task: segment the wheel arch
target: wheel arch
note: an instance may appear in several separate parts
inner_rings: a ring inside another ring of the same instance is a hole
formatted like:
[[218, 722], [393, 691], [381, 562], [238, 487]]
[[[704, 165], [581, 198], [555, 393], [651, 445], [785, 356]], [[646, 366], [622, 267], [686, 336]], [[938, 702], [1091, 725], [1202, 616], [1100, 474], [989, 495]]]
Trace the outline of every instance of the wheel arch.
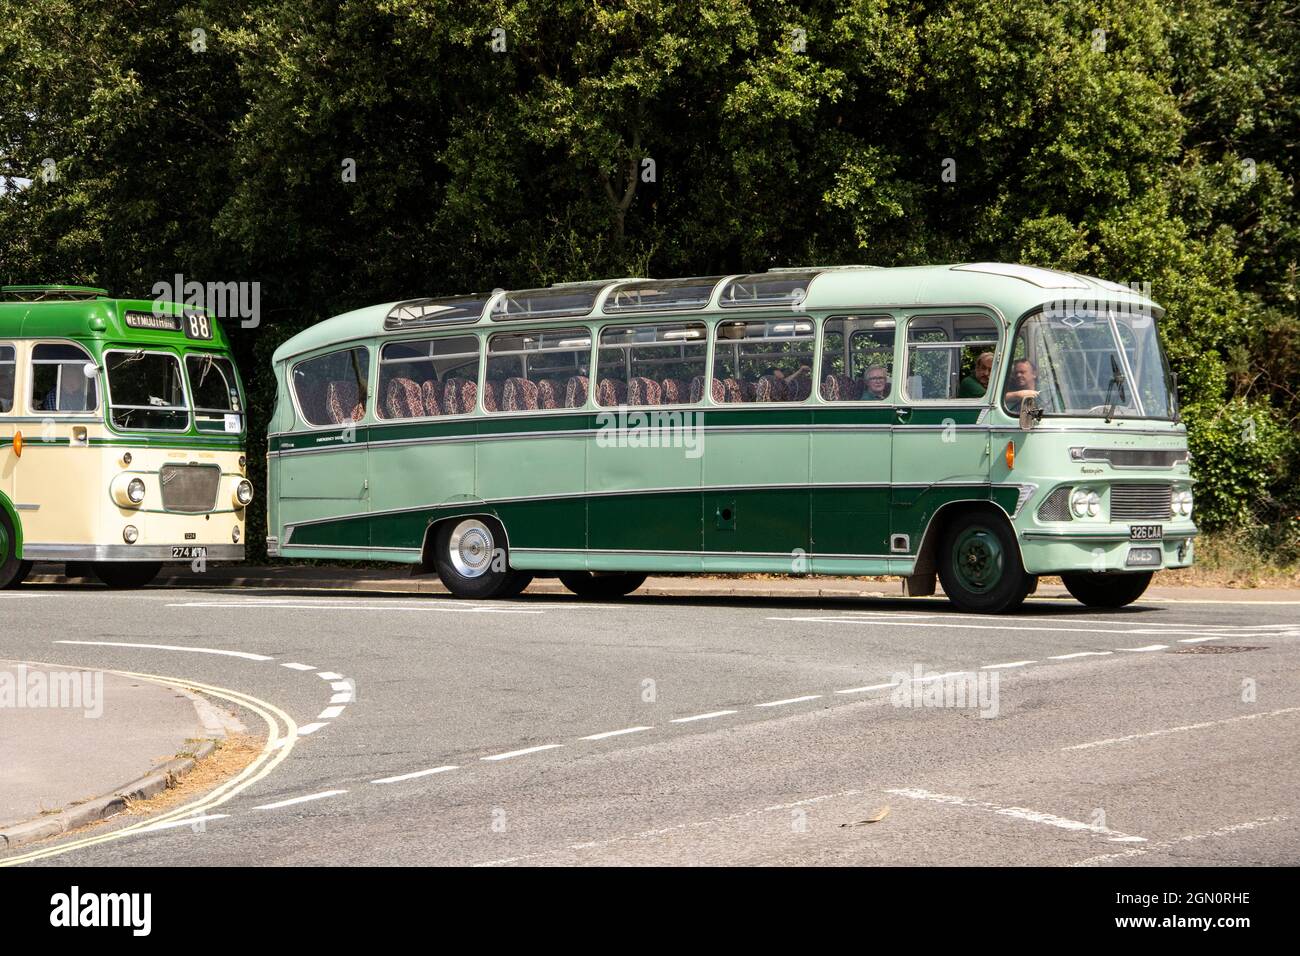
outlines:
[[935, 575], [938, 569], [937, 558], [940, 542], [951, 523], [963, 514], [982, 513], [1004, 523], [1011, 532], [1015, 542], [1017, 558], [1023, 571], [1025, 567], [1020, 539], [1010, 516], [1000, 504], [990, 499], [967, 499], [944, 503], [930, 517], [918, 548], [912, 575], [916, 577]]
[[433, 551], [436, 538], [442, 528], [451, 523], [468, 518], [488, 519], [494, 522], [502, 531], [507, 558], [510, 550], [509, 531], [504, 521], [495, 509], [479, 505], [472, 505], [454, 513], [432, 519], [426, 527], [422, 544], [420, 566], [422, 570], [431, 573], [436, 569]]
[[15, 555], [19, 560], [23, 560], [23, 525], [17, 510], [4, 492], [0, 491], [0, 508], [9, 518], [15, 534]]

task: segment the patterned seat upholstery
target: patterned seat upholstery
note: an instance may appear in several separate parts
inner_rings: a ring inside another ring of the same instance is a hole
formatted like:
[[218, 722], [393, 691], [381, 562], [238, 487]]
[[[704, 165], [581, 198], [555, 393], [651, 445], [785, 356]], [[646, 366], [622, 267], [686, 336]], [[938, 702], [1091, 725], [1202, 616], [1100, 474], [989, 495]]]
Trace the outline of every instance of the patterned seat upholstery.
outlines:
[[589, 382], [587, 376], [572, 376], [566, 381], [564, 408], [580, 408], [586, 405], [588, 397]]
[[563, 395], [559, 386], [554, 380], [544, 379], [537, 383], [537, 407], [541, 409], [556, 409], [561, 407], [563, 403]]
[[627, 393], [627, 404], [632, 405], [662, 405], [662, 389], [659, 383], [647, 377], [633, 377], [628, 384]]
[[425, 416], [437, 416], [442, 414], [442, 402], [441, 397], [443, 389], [440, 383], [435, 380], [428, 380], [422, 384], [422, 398]]
[[424, 415], [423, 391], [420, 385], [407, 378], [394, 378], [388, 384], [385, 405], [386, 418], [402, 418], [419, 417]]
[[483, 404], [485, 409], [490, 412], [495, 412], [499, 410], [499, 405], [498, 398], [500, 385], [497, 381], [488, 379], [483, 382]]
[[763, 375], [754, 385], [754, 401], [761, 402], [775, 402], [786, 401], [788, 397], [786, 383], [782, 380], [773, 375]]
[[607, 378], [599, 380], [596, 399], [598, 405], [608, 407], [626, 404], [627, 400], [627, 386], [622, 380]]
[[785, 379], [786, 397], [787, 401], [803, 401], [810, 396], [812, 388], [812, 381], [810, 376], [805, 375], [793, 380]]
[[690, 391], [688, 386], [680, 380], [672, 377], [666, 377], [660, 382], [661, 398], [663, 404], [684, 404], [690, 401]]
[[448, 415], [465, 414], [473, 412], [477, 397], [477, 386], [474, 381], [462, 378], [453, 377], [447, 379], [444, 386], [443, 399], [443, 412]]
[[821, 394], [823, 398], [829, 401], [847, 401], [861, 399], [863, 385], [860, 380], [841, 374], [827, 375], [822, 384]]
[[[703, 401], [706, 380], [704, 376], [695, 376], [690, 383], [690, 391], [689, 396], [692, 404]], [[721, 381], [710, 378], [709, 383], [712, 401], [719, 404], [724, 402], [724, 387]]]
[[334, 424], [340, 424], [360, 420], [364, 415], [364, 405], [360, 400], [359, 391], [356, 383], [351, 381], [331, 381], [327, 388], [326, 404], [330, 422]]
[[753, 400], [753, 387], [751, 383], [742, 382], [734, 378], [729, 377], [722, 380], [723, 392], [723, 403], [742, 403]]
[[509, 412], [531, 411], [538, 409], [538, 384], [521, 377], [513, 377], [505, 380], [501, 392], [501, 410]]

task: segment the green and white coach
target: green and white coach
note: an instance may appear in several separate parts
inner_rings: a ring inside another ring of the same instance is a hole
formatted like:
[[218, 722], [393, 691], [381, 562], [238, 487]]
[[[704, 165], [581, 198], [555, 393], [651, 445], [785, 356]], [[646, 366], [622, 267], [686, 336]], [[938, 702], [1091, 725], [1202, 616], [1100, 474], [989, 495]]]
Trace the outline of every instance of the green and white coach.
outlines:
[[517, 594], [535, 574], [556, 574], [579, 595], [614, 596], [631, 592], [652, 572], [764, 572], [904, 576], [911, 594], [934, 594], [936, 581], [961, 609], [996, 612], [1018, 606], [1043, 574], [1060, 574], [1073, 595], [1088, 606], [1115, 607], [1137, 600], [1157, 570], [1192, 563], [1192, 479], [1175, 386], [1156, 333], [1161, 307], [1130, 287], [1064, 272], [997, 262], [907, 268], [839, 267], [772, 270], [762, 274], [662, 280], [621, 279], [376, 305], [328, 319], [288, 340], [273, 355], [278, 391], [269, 437], [269, 549], [280, 556], [404, 562], [436, 571], [456, 596], [485, 597]]

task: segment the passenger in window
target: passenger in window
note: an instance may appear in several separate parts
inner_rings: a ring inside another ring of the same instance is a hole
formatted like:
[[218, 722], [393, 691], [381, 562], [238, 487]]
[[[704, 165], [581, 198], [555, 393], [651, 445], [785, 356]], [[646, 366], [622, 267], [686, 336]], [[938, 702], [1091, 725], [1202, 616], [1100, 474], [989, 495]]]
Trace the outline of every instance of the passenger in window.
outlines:
[[87, 411], [87, 387], [88, 379], [80, 369], [70, 365], [64, 367], [59, 385], [50, 389], [47, 393], [42, 404], [42, 411], [82, 412]]
[[971, 374], [964, 378], [960, 384], [958, 398], [980, 398], [986, 394], [992, 368], [994, 356], [992, 352], [987, 351], [980, 354], [977, 358]]
[[888, 371], [882, 365], [870, 365], [866, 371], [864, 378], [865, 386], [862, 396], [862, 400], [872, 401], [885, 400], [889, 393], [890, 385]]
[[1018, 359], [1013, 363], [1009, 380], [1010, 387], [1005, 396], [1007, 407], [1014, 414], [1019, 414], [1022, 402], [1025, 398], [1032, 397], [1037, 398], [1039, 394], [1038, 387], [1038, 375], [1036, 365], [1028, 358]]

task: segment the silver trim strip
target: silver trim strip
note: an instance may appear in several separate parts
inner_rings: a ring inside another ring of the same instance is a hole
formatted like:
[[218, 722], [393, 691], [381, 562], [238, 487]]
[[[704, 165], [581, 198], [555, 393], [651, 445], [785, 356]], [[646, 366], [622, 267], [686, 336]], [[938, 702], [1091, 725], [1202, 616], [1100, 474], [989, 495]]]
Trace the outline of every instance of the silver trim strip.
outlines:
[[678, 550], [601, 549], [597, 548], [574, 549], [570, 548], [513, 548], [513, 552], [523, 554], [547, 554], [552, 553], [575, 554], [591, 554], [647, 556], [750, 557], [764, 557], [794, 559], [826, 559], [833, 558], [849, 560], [858, 559], [898, 559], [899, 555], [852, 554], [813, 552], [806, 552], [796, 555], [795, 551], [785, 552]]
[[90, 545], [68, 544], [23, 544], [23, 560], [54, 561], [158, 561], [183, 563], [192, 560], [187, 558], [172, 558], [172, 547], [201, 547], [207, 550], [207, 559], [217, 561], [245, 561], [245, 545], [222, 544], [216, 545], [190, 542], [186, 544], [168, 545]]

